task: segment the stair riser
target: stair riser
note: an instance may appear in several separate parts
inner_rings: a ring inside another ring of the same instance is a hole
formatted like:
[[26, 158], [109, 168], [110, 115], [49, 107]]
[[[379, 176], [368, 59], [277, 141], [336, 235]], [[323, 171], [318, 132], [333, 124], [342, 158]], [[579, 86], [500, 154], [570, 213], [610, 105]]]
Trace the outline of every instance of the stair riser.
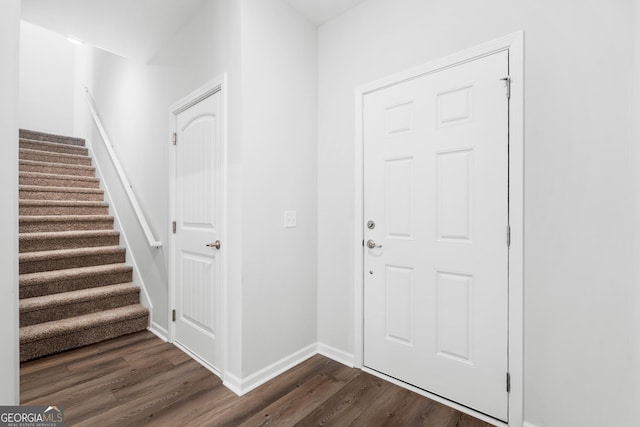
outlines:
[[24, 172], [30, 172], [54, 174], [93, 177], [95, 176], [95, 169], [91, 168], [82, 168], [66, 167], [54, 165], [49, 163], [50, 164], [19, 164], [19, 171]]
[[22, 362], [55, 353], [99, 342], [135, 332], [145, 330], [148, 326], [148, 314], [147, 316], [123, 321], [86, 330], [76, 331], [72, 333], [59, 336], [49, 337], [43, 340], [20, 344], [20, 361]]
[[37, 215], [108, 215], [108, 206], [20, 206], [19, 211], [20, 215], [36, 216]]
[[119, 272], [96, 274], [90, 277], [73, 278], [65, 279], [60, 279], [27, 285], [20, 284], [20, 299], [37, 297], [52, 294], [79, 290], [114, 284], [126, 283], [132, 281], [132, 270]]
[[50, 153], [39, 151], [28, 151], [20, 150], [19, 155], [19, 159], [23, 160], [27, 160], [43, 162], [47, 162], [65, 164], [74, 165], [91, 166], [91, 159], [87, 157], [66, 157], [62, 155], [58, 155], [54, 153]]
[[139, 303], [139, 289], [132, 287], [130, 293], [115, 295], [104, 298], [100, 298], [90, 301], [84, 301], [66, 304], [62, 306], [57, 306], [35, 311], [20, 313], [20, 327], [28, 326], [51, 321], [61, 320], [67, 318], [93, 313]]
[[86, 247], [117, 246], [119, 243], [119, 235], [112, 236], [102, 236], [75, 238], [57, 238], [34, 240], [20, 239], [19, 246], [19, 253], [44, 251], [62, 249], [72, 249]]
[[19, 137], [25, 139], [59, 143], [64, 144], [78, 146], [84, 146], [86, 142], [82, 139], [49, 134], [32, 131], [21, 129], [19, 132]]
[[19, 185], [31, 185], [55, 187], [63, 187], [86, 188], [99, 188], [99, 181], [95, 180], [87, 181], [88, 180], [67, 179], [63, 179], [47, 177], [20, 176], [19, 181]]
[[115, 253], [81, 256], [57, 259], [50, 259], [38, 261], [20, 262], [19, 267], [19, 273], [24, 274], [65, 269], [121, 263], [125, 263], [126, 255], [124, 251], [120, 251]]
[[58, 144], [52, 145], [52, 143], [46, 142], [42, 142], [31, 140], [20, 140], [19, 144], [19, 148], [25, 149], [36, 150], [44, 151], [52, 153], [57, 153], [79, 155], [88, 156], [88, 149], [84, 147], [80, 147], [66, 144]]
[[25, 200], [53, 200], [64, 201], [62, 200], [71, 201], [104, 201], [104, 194], [101, 192], [97, 193], [91, 192], [86, 193], [74, 192], [39, 191], [27, 190], [19, 190], [19, 198]]
[[66, 231], [97, 230], [113, 229], [113, 220], [97, 220], [95, 221], [83, 221], [61, 222], [46, 222], [24, 223], [21, 222], [19, 226], [19, 233], [49, 232]]

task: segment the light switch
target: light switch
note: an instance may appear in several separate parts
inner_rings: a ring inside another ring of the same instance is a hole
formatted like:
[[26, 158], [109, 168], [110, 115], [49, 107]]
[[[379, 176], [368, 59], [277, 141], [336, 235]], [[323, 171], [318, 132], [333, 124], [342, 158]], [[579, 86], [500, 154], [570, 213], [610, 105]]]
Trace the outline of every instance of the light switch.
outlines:
[[296, 211], [284, 211], [284, 228], [294, 228], [297, 226], [297, 222]]

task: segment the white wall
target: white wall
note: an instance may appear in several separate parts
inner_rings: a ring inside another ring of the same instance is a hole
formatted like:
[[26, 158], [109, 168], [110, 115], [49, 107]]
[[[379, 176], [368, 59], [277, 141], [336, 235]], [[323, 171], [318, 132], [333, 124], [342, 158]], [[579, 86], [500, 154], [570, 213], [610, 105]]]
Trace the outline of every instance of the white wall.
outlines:
[[73, 95], [74, 75], [74, 46], [63, 36], [24, 21], [21, 24], [20, 63], [20, 90], [19, 123], [21, 128], [70, 136], [74, 135], [74, 99]]
[[[167, 319], [168, 213], [168, 109], [171, 104], [223, 72], [229, 72], [229, 131], [228, 152], [229, 174], [229, 220], [225, 251], [228, 262], [228, 288], [229, 338], [226, 371], [242, 379], [316, 342], [316, 272], [317, 30], [282, 0], [219, 0], [205, 3], [191, 21], [146, 65], [91, 48], [85, 49], [79, 72], [78, 87], [89, 86], [118, 156], [157, 238], [166, 243], [161, 250], [148, 248], [121, 188], [110, 189], [153, 304], [154, 321], [160, 329], [168, 327]], [[294, 229], [283, 229], [284, 210], [297, 210], [299, 225]], [[94, 129], [88, 125], [87, 134], [91, 142], [99, 140]], [[117, 182], [112, 170], [102, 171], [109, 182]]]
[[[81, 93], [76, 95], [76, 100], [85, 113], [76, 117], [83, 123], [79, 127], [97, 151], [96, 156], [101, 159], [102, 171], [121, 219], [121, 225], [127, 233], [130, 253], [135, 257], [140, 273], [153, 305], [153, 327], [162, 334], [168, 331], [168, 298], [169, 214], [169, 162], [170, 134], [169, 107], [178, 100], [228, 70], [231, 89], [238, 86], [239, 40], [239, 9], [231, 0], [206, 1], [201, 9], [147, 65], [90, 47], [80, 49], [76, 91], [85, 85], [89, 87], [104, 125], [156, 239], [161, 240], [165, 246], [159, 249], [149, 247], [141, 228], [100, 142], [100, 138], [91, 122]], [[235, 140], [238, 127], [233, 120], [229, 136]], [[237, 281], [240, 273], [236, 273], [230, 278]], [[231, 186], [239, 185], [232, 179]], [[238, 354], [232, 361], [241, 359]], [[236, 321], [233, 327], [240, 329]], [[239, 246], [231, 244], [229, 249]]]
[[[120, 222], [116, 227], [125, 231], [128, 244], [128, 263], [135, 259], [140, 279], [134, 276], [134, 282], [145, 285], [153, 305], [152, 326], [163, 333], [167, 327], [167, 279], [166, 270], [167, 236], [167, 152], [166, 148], [168, 127], [167, 119], [159, 122], [156, 118], [168, 115], [162, 108], [162, 99], [154, 85], [158, 84], [159, 73], [147, 73], [143, 65], [130, 62], [124, 59], [97, 49], [81, 48], [78, 56], [80, 60], [91, 60], [91, 66], [84, 69], [88, 76], [80, 75], [76, 90], [82, 91], [82, 87], [87, 86], [95, 98], [98, 111], [120, 161], [136, 195], [155, 238], [165, 243], [163, 248], [151, 248], [133, 210], [97, 130], [88, 117], [86, 102], [82, 94], [78, 100], [78, 108], [84, 108], [84, 131], [80, 131], [92, 148], [101, 173], [102, 183], [108, 190], [112, 207], [117, 212]], [[121, 236], [121, 245], [126, 243]]]
[[0, 405], [19, 405], [19, 383], [18, 300], [18, 197], [17, 193], [18, 181], [18, 102], [20, 19], [20, 0], [5, 0], [0, 5], [0, 62], [4, 65], [0, 67], [0, 129], [0, 143], [2, 147], [2, 156], [0, 156], [0, 196], [3, 206], [0, 212], [0, 223], [2, 239], [0, 239], [0, 270], [2, 274], [0, 282], [0, 322], [2, 326], [0, 336], [0, 379]]
[[357, 194], [353, 184], [354, 87], [521, 29], [525, 31], [526, 85], [525, 120], [525, 419], [540, 427], [571, 426], [634, 425], [632, 410], [638, 404], [633, 395], [634, 248], [632, 238], [634, 195], [630, 105], [632, 92], [619, 86], [632, 80], [632, 4], [631, 0], [574, 2], [570, 0], [552, 2], [495, 0], [479, 2], [471, 0], [370, 0], [319, 28], [319, 202], [318, 234], [319, 342], [353, 353], [353, 259], [351, 251], [354, 227], [352, 201]]
[[[317, 29], [282, 0], [244, 0], [242, 18], [243, 116], [243, 306], [243, 374], [247, 376], [316, 342], [316, 239], [317, 61]], [[297, 228], [283, 229], [284, 210], [297, 211]]]

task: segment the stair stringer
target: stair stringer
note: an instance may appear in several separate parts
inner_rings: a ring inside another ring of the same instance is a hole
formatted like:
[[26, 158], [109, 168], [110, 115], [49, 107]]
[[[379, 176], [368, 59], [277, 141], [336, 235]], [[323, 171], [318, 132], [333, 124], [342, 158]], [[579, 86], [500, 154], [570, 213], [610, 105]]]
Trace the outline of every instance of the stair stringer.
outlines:
[[[132, 275], [132, 283], [141, 289], [140, 299], [140, 303], [149, 310], [149, 314], [150, 324], [148, 329], [157, 336], [166, 342], [168, 341], [168, 331], [155, 321], [153, 303], [149, 295], [148, 289], [142, 276], [139, 272], [138, 264], [133, 253], [133, 249], [129, 242], [126, 231], [122, 224], [121, 218], [118, 212], [115, 201], [110, 192], [106, 177], [103, 173], [100, 162], [93, 147], [93, 142], [89, 136], [85, 140], [87, 149], [92, 160], [92, 164], [95, 168], [96, 177], [100, 179], [100, 187], [104, 192], [104, 197], [109, 206], [109, 212], [114, 218], [114, 229], [120, 233], [122, 240], [120, 245], [126, 247], [126, 263], [132, 266], [133, 270]], [[159, 247], [153, 250], [160, 250]]]

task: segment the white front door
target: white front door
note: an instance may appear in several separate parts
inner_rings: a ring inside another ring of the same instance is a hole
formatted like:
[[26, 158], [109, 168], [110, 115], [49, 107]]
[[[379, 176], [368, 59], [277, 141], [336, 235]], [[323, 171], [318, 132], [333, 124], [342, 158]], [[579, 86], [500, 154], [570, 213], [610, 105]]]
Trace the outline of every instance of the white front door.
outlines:
[[176, 214], [175, 335], [175, 341], [216, 371], [220, 369], [221, 353], [220, 326], [221, 276], [220, 248], [216, 247], [221, 238], [222, 220], [222, 144], [221, 93], [216, 92], [177, 115], [176, 176]]
[[507, 420], [508, 256], [507, 232], [508, 220], [508, 102], [504, 79], [508, 74], [508, 52], [501, 52], [366, 94], [364, 100], [364, 366], [502, 420]]

